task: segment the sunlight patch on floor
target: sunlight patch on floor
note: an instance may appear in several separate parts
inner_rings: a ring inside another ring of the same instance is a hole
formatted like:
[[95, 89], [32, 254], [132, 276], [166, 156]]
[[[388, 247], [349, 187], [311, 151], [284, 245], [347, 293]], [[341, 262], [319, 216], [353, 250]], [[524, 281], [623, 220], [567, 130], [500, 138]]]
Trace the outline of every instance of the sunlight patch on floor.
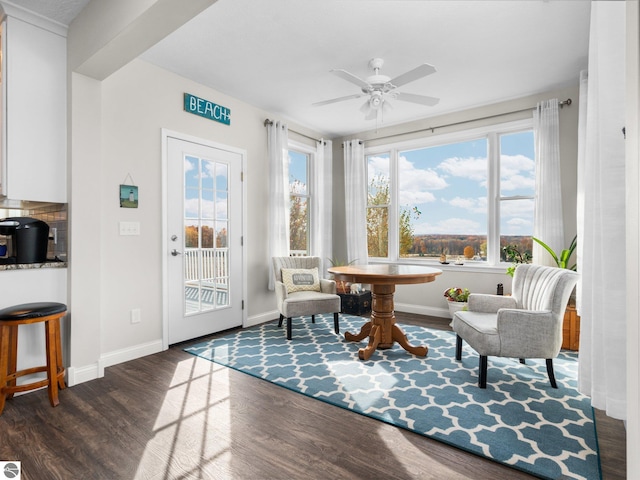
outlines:
[[[147, 444], [134, 479], [159, 478], [167, 479], [193, 477], [215, 478], [229, 468], [231, 460], [230, 447], [231, 440], [228, 369], [207, 361], [196, 358], [190, 358], [179, 363], [177, 367], [154, 426], [154, 436]], [[209, 471], [215, 463], [215, 471]]]
[[[379, 364], [362, 367], [362, 371], [356, 371], [353, 376], [356, 378], [362, 376], [363, 383], [352, 382], [349, 387], [344, 383], [340, 385], [340, 389], [348, 394], [353, 399], [351, 409], [356, 405], [360, 406], [365, 411], [374, 405], [383, 395], [397, 383], [397, 380], [383, 367]], [[338, 362], [327, 362], [328, 367], [336, 379], [344, 374], [345, 362], [336, 361]], [[369, 374], [367, 377], [361, 375], [365, 371]], [[340, 371], [340, 375], [336, 374]]]

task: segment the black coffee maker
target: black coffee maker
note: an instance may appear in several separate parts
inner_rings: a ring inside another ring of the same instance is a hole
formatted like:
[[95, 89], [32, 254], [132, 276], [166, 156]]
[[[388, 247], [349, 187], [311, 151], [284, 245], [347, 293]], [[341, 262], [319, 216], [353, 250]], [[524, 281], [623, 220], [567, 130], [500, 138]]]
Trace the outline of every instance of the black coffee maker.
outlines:
[[28, 217], [9, 217], [4, 219], [0, 219], [0, 235], [6, 236], [6, 258], [0, 256], [0, 264], [21, 264], [44, 263], [46, 259], [48, 243], [49, 228], [48, 224], [43, 221]]

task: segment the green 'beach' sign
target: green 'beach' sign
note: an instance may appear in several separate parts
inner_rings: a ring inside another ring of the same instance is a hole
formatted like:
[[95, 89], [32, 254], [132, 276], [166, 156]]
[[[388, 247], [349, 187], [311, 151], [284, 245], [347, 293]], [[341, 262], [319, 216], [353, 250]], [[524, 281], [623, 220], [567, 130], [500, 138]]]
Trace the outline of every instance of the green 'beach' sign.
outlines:
[[216, 104], [207, 100], [197, 97], [188, 93], [184, 93], [184, 110], [190, 113], [215, 121], [228, 125], [230, 125], [230, 109]]

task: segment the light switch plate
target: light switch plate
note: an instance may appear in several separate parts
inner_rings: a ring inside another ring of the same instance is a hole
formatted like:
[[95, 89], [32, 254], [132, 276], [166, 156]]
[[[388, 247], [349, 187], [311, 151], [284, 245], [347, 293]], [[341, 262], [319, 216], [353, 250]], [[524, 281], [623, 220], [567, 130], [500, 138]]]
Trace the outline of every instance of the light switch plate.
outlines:
[[130, 221], [126, 222], [122, 220], [119, 224], [119, 232], [121, 236], [140, 235], [140, 222], [134, 221]]

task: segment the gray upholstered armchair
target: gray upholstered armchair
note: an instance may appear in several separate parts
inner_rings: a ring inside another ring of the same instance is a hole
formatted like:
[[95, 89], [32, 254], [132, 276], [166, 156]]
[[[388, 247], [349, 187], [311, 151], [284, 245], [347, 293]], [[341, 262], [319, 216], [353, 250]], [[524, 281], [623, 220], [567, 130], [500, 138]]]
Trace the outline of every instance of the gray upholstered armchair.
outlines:
[[279, 327], [282, 326], [283, 318], [287, 319], [286, 335], [289, 341], [292, 337], [292, 317], [310, 316], [315, 324], [315, 314], [334, 313], [334, 331], [339, 334], [339, 314], [341, 307], [341, 299], [336, 293], [336, 281], [321, 278], [321, 259], [317, 257], [273, 257], [273, 269], [275, 277], [275, 289], [278, 310], [280, 314]]
[[462, 340], [466, 341], [480, 355], [479, 374], [479, 388], [486, 388], [487, 372], [487, 356], [493, 356], [519, 358], [523, 364], [525, 358], [542, 358], [546, 360], [547, 371], [552, 388], [557, 388], [553, 368], [553, 360], [559, 353], [562, 342], [562, 324], [567, 303], [572, 291], [578, 280], [579, 275], [571, 270], [536, 265], [522, 264], [516, 268], [513, 281], [512, 296], [505, 296], [478, 294], [471, 294], [468, 301], [468, 310], [455, 313], [451, 324], [456, 334], [456, 359], [461, 360]]

